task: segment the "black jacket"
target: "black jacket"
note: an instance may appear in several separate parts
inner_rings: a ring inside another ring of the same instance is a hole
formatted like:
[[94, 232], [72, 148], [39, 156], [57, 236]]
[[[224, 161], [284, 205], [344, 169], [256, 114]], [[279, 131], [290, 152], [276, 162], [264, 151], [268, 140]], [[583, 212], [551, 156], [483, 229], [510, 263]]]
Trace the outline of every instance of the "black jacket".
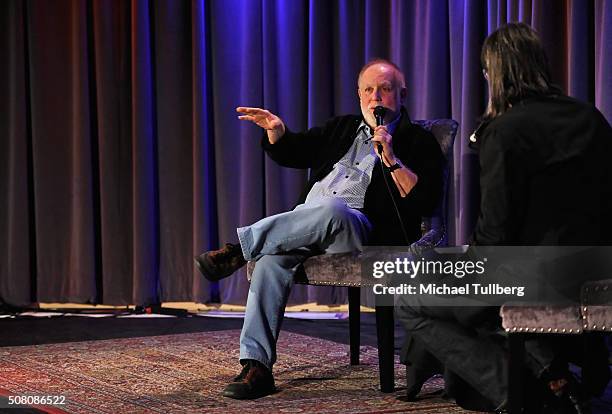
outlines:
[[595, 107], [566, 96], [552, 95], [526, 99], [517, 103], [504, 114], [491, 122], [484, 131], [480, 140], [481, 192], [481, 210], [473, 237], [474, 244], [495, 245], [561, 245], [608, 244], [612, 241], [612, 131], [608, 122]]
[[[410, 242], [417, 240], [421, 235], [421, 216], [426, 216], [432, 213], [440, 199], [442, 186], [443, 157], [439, 145], [431, 133], [411, 123], [406, 111], [402, 107], [402, 117], [393, 135], [393, 149], [396, 156], [419, 177], [418, 183], [406, 197], [401, 197], [388, 171], [385, 172], [395, 199], [402, 216]], [[303, 203], [313, 184], [322, 179], [331, 171], [333, 166], [348, 151], [356, 136], [357, 129], [363, 119], [361, 116], [347, 115], [333, 118], [322, 127], [315, 127], [303, 133], [296, 133], [287, 129], [282, 138], [274, 145], [270, 144], [265, 133], [261, 145], [272, 159], [282, 166], [294, 168], [311, 169], [311, 176], [297, 203]], [[381, 168], [378, 164], [373, 170], [371, 182], [366, 192], [363, 211], [373, 225], [373, 229], [367, 242], [372, 245], [406, 245], [390, 196], [383, 179]]]

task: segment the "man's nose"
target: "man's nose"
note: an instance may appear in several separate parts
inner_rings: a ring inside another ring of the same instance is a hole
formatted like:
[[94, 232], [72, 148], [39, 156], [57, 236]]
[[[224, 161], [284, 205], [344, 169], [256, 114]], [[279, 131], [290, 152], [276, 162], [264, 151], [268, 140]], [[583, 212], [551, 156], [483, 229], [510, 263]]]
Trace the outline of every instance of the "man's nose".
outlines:
[[380, 101], [381, 99], [381, 94], [379, 89], [377, 88], [375, 89], [374, 90], [372, 96], [374, 100]]

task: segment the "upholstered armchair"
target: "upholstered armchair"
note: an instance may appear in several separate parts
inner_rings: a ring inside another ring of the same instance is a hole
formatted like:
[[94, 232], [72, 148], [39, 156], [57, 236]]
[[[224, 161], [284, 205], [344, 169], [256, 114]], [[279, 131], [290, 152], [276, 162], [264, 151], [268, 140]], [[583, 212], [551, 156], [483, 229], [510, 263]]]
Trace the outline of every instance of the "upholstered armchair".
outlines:
[[[360, 289], [362, 285], [360, 255], [350, 254], [326, 254], [308, 258], [303, 264], [295, 277], [295, 283], [313, 285], [348, 287], [349, 317], [350, 347], [350, 361], [353, 366], [359, 364], [360, 330]], [[423, 250], [446, 244], [447, 190], [448, 186], [450, 161], [452, 157], [452, 149], [458, 126], [456, 121], [449, 119], [412, 121], [433, 133], [439, 144], [446, 159], [444, 174], [443, 196], [439, 206], [434, 214], [430, 217], [424, 217], [422, 221], [422, 237], [409, 246], [409, 253], [420, 254]], [[393, 308], [389, 306], [375, 306], [376, 317], [380, 383], [382, 392], [394, 392], [394, 319]], [[247, 277], [250, 279], [257, 262], [248, 262], [247, 267]]]

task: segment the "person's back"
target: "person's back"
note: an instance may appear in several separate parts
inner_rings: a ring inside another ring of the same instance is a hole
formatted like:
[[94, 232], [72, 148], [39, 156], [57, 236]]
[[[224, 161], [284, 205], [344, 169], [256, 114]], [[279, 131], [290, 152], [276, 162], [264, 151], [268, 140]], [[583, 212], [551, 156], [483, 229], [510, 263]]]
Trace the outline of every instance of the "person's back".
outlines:
[[483, 195], [483, 202], [489, 212], [503, 210], [507, 216], [503, 230], [491, 236], [482, 226], [499, 220], [496, 216], [480, 222], [473, 238], [480, 244], [564, 245], [609, 244], [612, 238], [612, 144], [609, 125], [600, 112], [591, 105], [563, 95], [549, 95], [520, 100], [501, 116], [493, 120], [487, 128], [481, 140], [481, 156], [484, 161], [493, 160], [486, 168], [505, 169], [482, 176], [481, 188], [492, 188], [503, 185], [510, 201], [505, 208], [500, 205], [509, 201], [503, 197]]

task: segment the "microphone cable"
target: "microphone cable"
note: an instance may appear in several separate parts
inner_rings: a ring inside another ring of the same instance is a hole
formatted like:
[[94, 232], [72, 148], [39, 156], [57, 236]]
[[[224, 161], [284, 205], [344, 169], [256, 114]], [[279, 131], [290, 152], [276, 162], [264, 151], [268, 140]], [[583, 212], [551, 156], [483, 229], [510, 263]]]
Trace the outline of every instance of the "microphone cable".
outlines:
[[[392, 189], [390, 185], [386, 174], [385, 167], [382, 155], [383, 151], [382, 144], [378, 143], [377, 149], [378, 151], [380, 161], [381, 171], [389, 196], [390, 197], [398, 219], [399, 221], [401, 230], [407, 246], [410, 246], [411, 242], [410, 242], [398, 207], [394, 197]], [[383, 125], [383, 121], [386, 108], [381, 106], [377, 106], [374, 110], [374, 114], [376, 119], [377, 126]]]

